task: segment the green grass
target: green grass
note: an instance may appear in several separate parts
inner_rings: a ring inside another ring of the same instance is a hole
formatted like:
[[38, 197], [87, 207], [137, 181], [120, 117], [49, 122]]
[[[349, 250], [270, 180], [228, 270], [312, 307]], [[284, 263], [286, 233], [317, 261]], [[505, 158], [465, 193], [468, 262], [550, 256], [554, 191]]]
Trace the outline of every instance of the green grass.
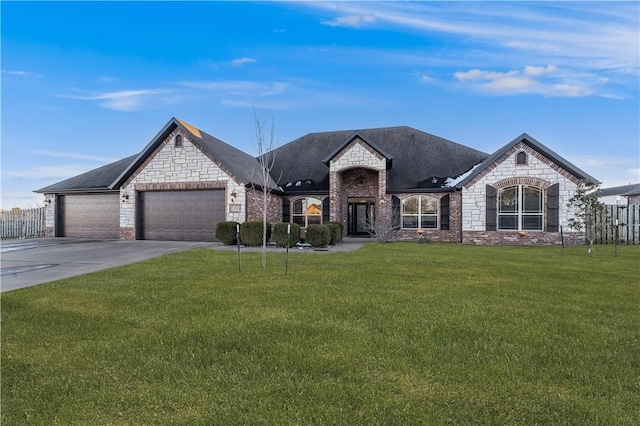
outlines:
[[221, 424], [382, 425], [407, 424], [640, 424], [640, 247], [623, 246], [615, 259], [612, 247], [598, 246], [590, 259], [584, 247], [571, 247], [564, 256], [559, 248], [503, 247], [400, 243], [381, 245], [373, 243], [354, 253], [291, 253], [288, 275], [284, 276], [284, 256], [281, 251], [268, 254], [268, 274], [261, 274], [260, 253], [243, 253], [242, 274], [238, 273], [236, 253], [198, 249], [2, 295], [2, 424]]

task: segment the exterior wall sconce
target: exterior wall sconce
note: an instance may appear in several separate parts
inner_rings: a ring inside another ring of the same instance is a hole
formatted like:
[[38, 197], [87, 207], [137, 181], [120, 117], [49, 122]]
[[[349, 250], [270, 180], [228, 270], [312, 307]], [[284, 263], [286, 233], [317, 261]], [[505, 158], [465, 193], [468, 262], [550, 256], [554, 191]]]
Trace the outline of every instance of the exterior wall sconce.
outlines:
[[235, 203], [237, 195], [237, 194], [235, 191], [230, 194], [231, 196], [231, 203]]
[[125, 193], [125, 194], [122, 195], [121, 198], [122, 203], [126, 203], [128, 201], [129, 197], [129, 195]]

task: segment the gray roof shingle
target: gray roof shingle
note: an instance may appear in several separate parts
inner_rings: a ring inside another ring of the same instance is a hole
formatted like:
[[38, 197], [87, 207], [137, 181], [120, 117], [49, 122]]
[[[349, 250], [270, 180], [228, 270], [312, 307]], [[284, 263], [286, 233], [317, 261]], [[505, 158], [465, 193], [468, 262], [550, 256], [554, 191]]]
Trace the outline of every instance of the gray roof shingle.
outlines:
[[[279, 185], [285, 187], [288, 182], [312, 180], [314, 190], [325, 191], [329, 188], [329, 168], [323, 161], [336, 154], [338, 150], [356, 135], [360, 136], [388, 159], [392, 159], [392, 166], [387, 172], [387, 189], [392, 192], [441, 188], [445, 178], [459, 176], [486, 158], [488, 154], [406, 126], [310, 133], [276, 149], [275, 153], [276, 157], [272, 177], [280, 176]], [[433, 177], [439, 178], [436, 186], [432, 182]]]
[[632, 184], [614, 187], [608, 188], [604, 188], [600, 190], [598, 195], [601, 197], [618, 195], [622, 196], [626, 196], [639, 195], [640, 193], [640, 183], [638, 184]]
[[458, 183], [457, 187], [460, 188], [462, 187], [491, 165], [515, 146], [521, 142], [528, 145], [579, 179], [595, 184], [600, 183], [597, 179], [588, 174], [559, 155], [532, 137], [525, 133], [519, 136], [495, 152], [487, 158], [464, 179]]
[[67, 179], [34, 191], [37, 193], [51, 193], [74, 192], [101, 191], [109, 190], [112, 183], [131, 163], [139, 154], [136, 154], [98, 168]]

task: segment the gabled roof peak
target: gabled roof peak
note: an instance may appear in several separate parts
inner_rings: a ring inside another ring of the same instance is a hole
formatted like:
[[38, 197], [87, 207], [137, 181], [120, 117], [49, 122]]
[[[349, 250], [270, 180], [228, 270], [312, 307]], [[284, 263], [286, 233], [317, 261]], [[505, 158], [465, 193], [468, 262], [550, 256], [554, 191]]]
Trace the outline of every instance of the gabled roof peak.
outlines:
[[499, 149], [483, 161], [479, 166], [474, 169], [472, 173], [459, 183], [456, 187], [461, 188], [494, 163], [507, 152], [522, 142], [528, 145], [538, 152], [542, 154], [559, 166], [566, 170], [579, 179], [586, 180], [595, 184], [599, 183], [598, 180], [585, 172], [526, 133], [523, 133]]
[[364, 136], [360, 130], [356, 130], [351, 133], [341, 144], [328, 155], [323, 159], [323, 163], [328, 165], [333, 158], [339, 153], [355, 139], [357, 138], [361, 140], [385, 158], [387, 162], [387, 169], [391, 168], [391, 161], [393, 160], [393, 156], [389, 154], [374, 143]]

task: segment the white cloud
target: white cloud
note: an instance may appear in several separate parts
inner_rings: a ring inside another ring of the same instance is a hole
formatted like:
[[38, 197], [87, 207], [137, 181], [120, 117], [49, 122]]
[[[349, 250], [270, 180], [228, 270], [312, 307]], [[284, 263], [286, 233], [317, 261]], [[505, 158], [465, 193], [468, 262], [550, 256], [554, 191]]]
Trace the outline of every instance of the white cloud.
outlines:
[[108, 163], [113, 162], [119, 159], [109, 157], [105, 157], [80, 153], [61, 152], [57, 151], [43, 150], [32, 150], [31, 152], [37, 155], [39, 155], [51, 157], [64, 158], [81, 159], [93, 161], [97, 161], [103, 163]]
[[18, 76], [29, 76], [33, 75], [33, 73], [29, 71], [17, 70], [10, 70], [2, 69], [1, 72], [3, 74]]
[[[324, 11], [322, 24], [358, 27], [366, 23], [369, 27], [390, 28], [411, 33], [421, 33], [429, 37], [447, 37], [455, 47], [463, 42], [464, 50], [450, 49], [452, 59], [474, 61], [476, 67], [493, 68], [497, 65], [517, 68], [526, 63], [552, 63], [557, 67], [588, 75], [609, 78], [594, 85], [595, 79], [591, 77], [585, 81], [561, 82], [558, 87], [544, 85], [543, 90], [549, 96], [583, 96], [587, 93], [614, 98], [625, 98], [615, 93], [628, 86], [635, 91], [640, 64], [640, 28], [637, 2], [598, 3], [594, 2], [486, 2], [475, 4], [464, 2], [305, 2], [303, 7], [312, 7]], [[553, 68], [529, 67], [520, 73], [532, 78], [556, 72]], [[522, 80], [510, 84], [531, 84]], [[326, 14], [336, 16], [327, 20]]]
[[530, 76], [541, 76], [547, 74], [553, 73], [557, 71], [557, 66], [555, 65], [547, 65], [546, 67], [526, 66], [525, 67], [523, 73]]
[[362, 15], [353, 15], [347, 16], [337, 17], [330, 21], [321, 22], [325, 25], [336, 27], [348, 27], [359, 28], [363, 26], [375, 23], [377, 20], [375, 16], [368, 14]]
[[246, 64], [258, 62], [255, 58], [244, 57], [242, 58], [235, 59], [230, 62], [230, 65], [234, 67], [238, 67], [242, 66]]
[[[590, 86], [579, 81], [585, 81], [586, 76], [580, 76], [580, 79], [568, 72], [560, 72], [557, 66], [549, 65], [545, 67], [527, 66], [521, 70], [512, 70], [505, 72], [500, 72], [476, 69], [454, 73], [454, 77], [460, 82], [473, 90], [500, 95], [529, 94], [537, 94], [552, 97], [579, 97], [588, 96], [594, 93]], [[576, 80], [576, 82], [569, 81]]]
[[107, 109], [122, 111], [135, 111], [150, 105], [160, 97], [168, 94], [172, 91], [164, 89], [139, 89], [137, 90], [127, 90], [99, 93], [80, 92], [80, 94], [75, 94], [57, 95], [58, 97], [81, 100], [99, 101], [99, 105]]
[[438, 81], [438, 79], [431, 77], [427, 75], [422, 75], [420, 79], [422, 83], [432, 83]]
[[81, 174], [95, 168], [96, 167], [84, 164], [67, 164], [63, 165], [45, 166], [17, 171], [13, 170], [6, 170], [2, 173], [8, 177], [23, 180], [61, 180]]
[[568, 160], [602, 182], [601, 187], [605, 188], [625, 185], [640, 182], [640, 168], [637, 167], [637, 160], [632, 157], [619, 157], [608, 155], [589, 155], [577, 154], [568, 156]]
[[23, 209], [35, 208], [44, 206], [44, 198], [42, 194], [37, 194], [30, 191], [17, 191], [13, 190], [7, 191], [2, 190], [0, 201], [0, 208], [7, 210], [9, 210], [15, 207]]
[[281, 82], [258, 82], [237, 80], [233, 81], [203, 81], [183, 82], [182, 85], [186, 87], [205, 90], [209, 90], [227, 96], [231, 95], [236, 96], [262, 97], [278, 95], [284, 93], [290, 87], [289, 83]]

